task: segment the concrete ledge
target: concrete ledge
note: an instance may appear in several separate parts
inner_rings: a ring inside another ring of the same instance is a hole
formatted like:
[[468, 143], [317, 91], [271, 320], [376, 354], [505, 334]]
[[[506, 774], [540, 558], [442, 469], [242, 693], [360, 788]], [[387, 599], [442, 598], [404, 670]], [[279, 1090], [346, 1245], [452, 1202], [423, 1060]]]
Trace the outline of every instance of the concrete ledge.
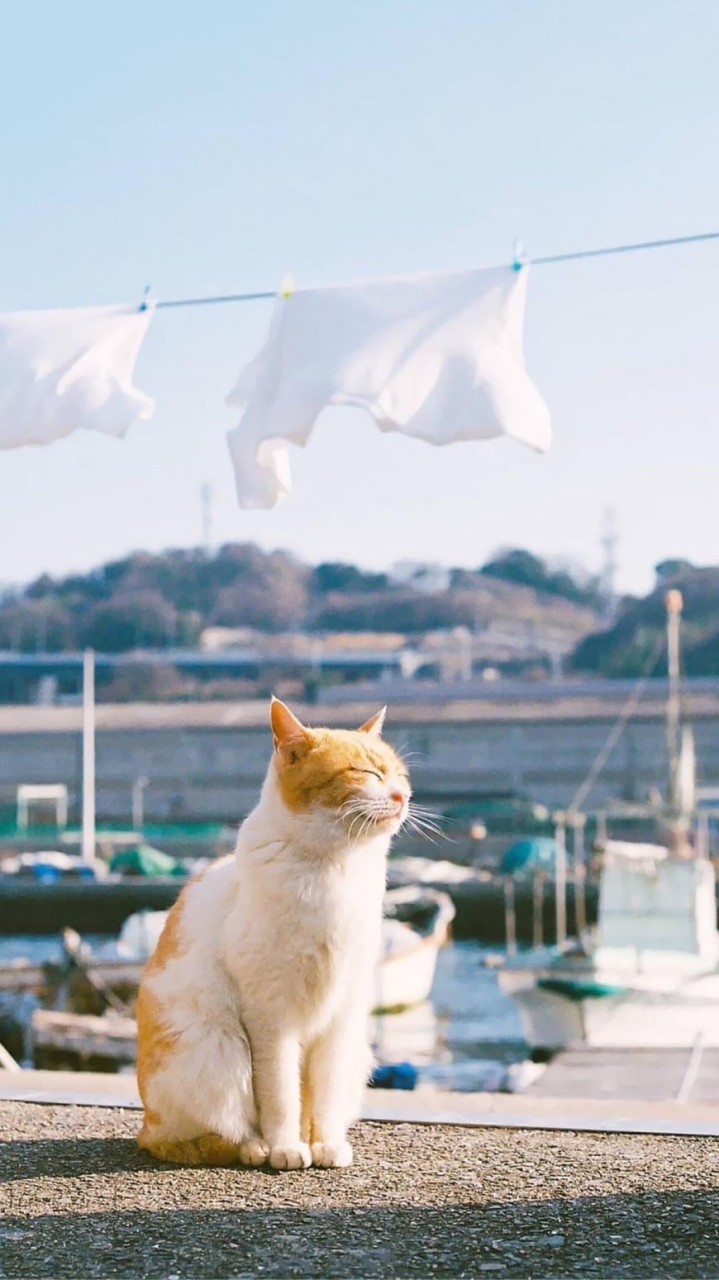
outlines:
[[350, 1170], [277, 1174], [261, 1171], [180, 1168], [156, 1163], [136, 1149], [137, 1113], [117, 1108], [57, 1106], [7, 1101], [0, 1105], [0, 1275], [12, 1280], [104, 1276], [166, 1280], [199, 1278], [376, 1277], [388, 1280], [429, 1276], [535, 1278], [582, 1277], [589, 1280], [670, 1280], [719, 1276], [719, 1143], [707, 1138], [534, 1132], [441, 1125], [361, 1123], [354, 1134], [356, 1163]]
[[[362, 1119], [376, 1122], [528, 1129], [582, 1132], [627, 1133], [719, 1137], [719, 1106], [590, 1098], [567, 1098], [526, 1095], [453, 1093], [421, 1089], [414, 1092], [367, 1090]], [[42, 1071], [0, 1072], [0, 1100], [46, 1104], [140, 1109], [141, 1105], [134, 1075], [122, 1075]]]

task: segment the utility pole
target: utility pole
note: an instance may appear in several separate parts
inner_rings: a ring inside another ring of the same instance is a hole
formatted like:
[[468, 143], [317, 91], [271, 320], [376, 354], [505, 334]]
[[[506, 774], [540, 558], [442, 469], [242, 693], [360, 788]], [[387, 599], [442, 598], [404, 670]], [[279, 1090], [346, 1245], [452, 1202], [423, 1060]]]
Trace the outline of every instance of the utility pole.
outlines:
[[144, 792], [150, 781], [148, 777], [143, 775], [135, 779], [132, 786], [132, 825], [135, 832], [141, 833], [144, 825]]
[[564, 812], [558, 812], [554, 814], [555, 824], [555, 902], [556, 942], [558, 947], [565, 947], [567, 938], [567, 846], [566, 842], [567, 816]]
[[87, 863], [94, 863], [96, 851], [95, 763], [95, 655], [93, 649], [85, 649], [83, 657], [83, 713], [82, 726], [83, 760], [82, 821], [82, 836], [81, 847], [83, 860]]

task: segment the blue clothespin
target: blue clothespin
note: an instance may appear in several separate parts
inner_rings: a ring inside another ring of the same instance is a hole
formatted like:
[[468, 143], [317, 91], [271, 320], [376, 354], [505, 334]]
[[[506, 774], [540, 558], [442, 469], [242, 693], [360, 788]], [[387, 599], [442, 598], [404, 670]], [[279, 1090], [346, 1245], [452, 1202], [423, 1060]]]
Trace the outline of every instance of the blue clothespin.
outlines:
[[142, 301], [139, 308], [140, 312], [148, 310], [150, 303], [151, 284], [147, 284], [145, 288]]
[[515, 271], [520, 271], [526, 265], [527, 261], [524, 245], [520, 239], [516, 239], [514, 243], [514, 252], [512, 266]]

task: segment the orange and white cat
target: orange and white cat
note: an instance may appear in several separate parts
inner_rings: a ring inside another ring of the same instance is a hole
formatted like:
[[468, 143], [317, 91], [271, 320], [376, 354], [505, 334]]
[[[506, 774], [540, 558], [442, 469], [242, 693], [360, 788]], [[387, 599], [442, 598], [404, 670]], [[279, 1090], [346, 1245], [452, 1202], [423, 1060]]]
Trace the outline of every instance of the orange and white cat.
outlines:
[[218, 861], [186, 887], [170, 914], [155, 953], [143, 975], [138, 1000], [138, 1080], [145, 1111], [139, 1145], [162, 1159], [194, 1164], [269, 1163], [276, 1169], [347, 1166], [353, 1161], [347, 1128], [357, 1117], [370, 1066], [367, 1026], [380, 941], [387, 852], [392, 838], [409, 814], [410, 790], [405, 764], [381, 737], [384, 710], [356, 731], [306, 728], [280, 701], [272, 700], [271, 719], [275, 748], [257, 806], [240, 828], [236, 854]]

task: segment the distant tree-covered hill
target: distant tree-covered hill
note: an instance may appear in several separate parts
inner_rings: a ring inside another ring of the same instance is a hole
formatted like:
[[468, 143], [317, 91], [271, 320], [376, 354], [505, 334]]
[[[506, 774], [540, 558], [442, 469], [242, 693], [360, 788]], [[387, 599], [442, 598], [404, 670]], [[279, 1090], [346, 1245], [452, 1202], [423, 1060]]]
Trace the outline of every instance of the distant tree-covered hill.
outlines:
[[565, 565], [549, 565], [539, 557], [525, 550], [511, 549], [500, 553], [483, 566], [480, 571], [482, 575], [530, 587], [545, 594], [557, 596], [595, 608], [600, 602], [599, 584], [596, 578]]
[[655, 675], [666, 675], [666, 647], [663, 642], [666, 626], [666, 592], [671, 586], [681, 590], [684, 604], [682, 627], [682, 666], [687, 675], [719, 675], [719, 567], [698, 568], [683, 560], [667, 560], [656, 566], [657, 580], [654, 590], [645, 598], [628, 598], [623, 601], [616, 621], [610, 629], [589, 635], [579, 643], [572, 662], [576, 669], [614, 677], [633, 677], [651, 671]]
[[514, 549], [497, 554], [484, 567], [447, 571], [440, 590], [426, 590], [426, 575], [395, 580], [390, 574], [365, 571], [353, 565], [329, 562], [311, 568], [284, 551], [266, 552], [251, 544], [229, 544], [208, 555], [197, 549], [173, 550], [159, 554], [138, 552], [87, 573], [58, 578], [44, 575], [20, 592], [6, 592], [0, 601], [0, 649], [29, 652], [75, 650], [88, 645], [105, 652], [196, 646], [205, 627], [251, 628], [271, 633], [291, 630], [399, 632], [410, 635], [440, 628], [555, 624], [580, 637], [595, 623], [598, 592], [596, 583], [580, 573], [552, 567], [529, 552]]
[[556, 628], [577, 639], [573, 669], [607, 676], [632, 677], [647, 671], [654, 653], [654, 674], [665, 673], [665, 594], [670, 585], [679, 587], [684, 597], [683, 666], [688, 675], [719, 675], [719, 568], [698, 568], [682, 560], [667, 560], [657, 567], [657, 585], [646, 598], [624, 598], [613, 626], [599, 630], [600, 591], [596, 580], [572, 567], [553, 565], [522, 549], [503, 550], [477, 569], [456, 568], [433, 576], [433, 589], [427, 590], [428, 575], [418, 566], [416, 577], [366, 571], [350, 564], [327, 562], [312, 568], [284, 551], [266, 552], [251, 544], [228, 544], [209, 555], [193, 548], [156, 554], [138, 552], [87, 573], [58, 578], [43, 576], [22, 590], [6, 590], [0, 597], [0, 649], [27, 652], [76, 650], [89, 645], [104, 653], [197, 646], [206, 627], [248, 628], [267, 633], [310, 630], [327, 634], [358, 631], [393, 632], [412, 637], [429, 631], [464, 626], [476, 631]]

